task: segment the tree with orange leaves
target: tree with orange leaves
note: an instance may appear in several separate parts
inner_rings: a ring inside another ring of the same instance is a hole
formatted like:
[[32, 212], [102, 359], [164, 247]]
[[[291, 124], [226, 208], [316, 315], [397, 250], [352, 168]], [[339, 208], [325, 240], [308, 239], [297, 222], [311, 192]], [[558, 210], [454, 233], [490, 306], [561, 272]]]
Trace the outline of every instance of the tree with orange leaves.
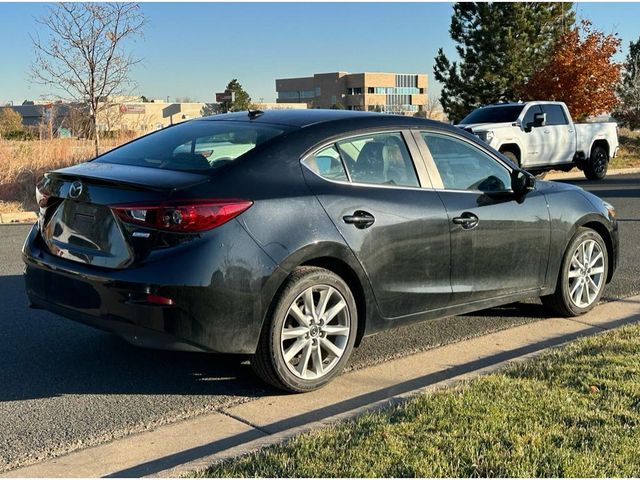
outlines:
[[622, 41], [614, 34], [606, 35], [599, 31], [592, 29], [591, 22], [584, 20], [579, 25], [561, 36], [555, 46], [548, 62], [530, 78], [523, 91], [523, 96], [532, 100], [552, 100], [565, 102], [573, 118], [578, 120], [603, 113], [612, 111], [617, 104], [616, 89], [621, 71], [621, 64], [613, 61]]

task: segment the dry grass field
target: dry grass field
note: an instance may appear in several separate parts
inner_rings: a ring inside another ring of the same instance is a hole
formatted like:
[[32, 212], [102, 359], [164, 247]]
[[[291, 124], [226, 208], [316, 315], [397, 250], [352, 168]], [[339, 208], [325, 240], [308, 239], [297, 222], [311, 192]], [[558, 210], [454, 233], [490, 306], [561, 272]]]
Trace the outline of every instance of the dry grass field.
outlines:
[[[0, 139], [0, 213], [11, 212], [36, 209], [34, 194], [35, 185], [46, 171], [79, 163], [94, 157], [92, 140], [62, 139], [19, 141]], [[107, 151], [129, 140], [130, 136], [116, 139], [102, 140], [102, 152]]]

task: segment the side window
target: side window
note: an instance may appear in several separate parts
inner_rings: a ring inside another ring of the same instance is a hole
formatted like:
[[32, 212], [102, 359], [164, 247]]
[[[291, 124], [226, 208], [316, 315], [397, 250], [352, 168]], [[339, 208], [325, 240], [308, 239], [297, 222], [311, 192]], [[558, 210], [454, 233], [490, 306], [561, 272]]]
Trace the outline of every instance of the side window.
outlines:
[[305, 163], [312, 171], [325, 178], [332, 180], [349, 181], [346, 174], [338, 152], [333, 145], [322, 150], [306, 160]]
[[493, 192], [510, 190], [511, 182], [509, 171], [497, 161], [479, 149], [466, 142], [449, 136], [430, 133], [422, 133], [423, 137], [446, 189]]
[[353, 138], [339, 142], [337, 145], [353, 182], [358, 183], [380, 184], [394, 186], [420, 187], [411, 157], [400, 133], [383, 133]]
[[529, 108], [525, 114], [524, 119], [523, 117], [522, 125], [526, 127], [529, 124], [533, 124], [534, 120], [534, 115], [537, 113], [542, 113], [542, 110], [539, 105], [534, 105]]
[[568, 121], [565, 115], [563, 108], [559, 105], [552, 104], [543, 105], [543, 110], [546, 114], [546, 123], [548, 126], [559, 125], [567, 125]]

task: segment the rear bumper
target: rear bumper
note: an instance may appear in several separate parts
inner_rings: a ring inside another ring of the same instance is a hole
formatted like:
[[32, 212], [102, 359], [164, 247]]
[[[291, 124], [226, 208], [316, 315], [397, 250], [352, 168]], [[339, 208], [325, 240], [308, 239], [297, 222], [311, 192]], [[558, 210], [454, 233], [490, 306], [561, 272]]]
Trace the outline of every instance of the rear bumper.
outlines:
[[118, 317], [110, 315], [106, 316], [97, 316], [74, 309], [61, 306], [47, 300], [34, 293], [29, 293], [30, 308], [44, 309], [56, 314], [104, 331], [116, 334], [132, 344], [141, 347], [165, 350], [188, 351], [196, 351], [200, 352], [209, 350], [180, 339], [163, 329], [164, 319], [168, 319], [168, 324], [178, 323], [164, 312], [160, 311], [158, 307], [147, 307], [144, 317], [155, 317], [155, 322], [143, 322], [137, 323]]
[[[269, 280], [278, 276], [273, 273], [277, 268], [236, 222], [232, 221], [221, 227], [215, 238], [204, 238], [196, 245], [176, 251], [138, 267], [118, 270], [98, 268], [54, 256], [45, 247], [35, 225], [23, 246], [24, 276], [27, 294], [33, 307], [40, 308], [99, 329], [117, 334], [134, 344], [151, 348], [228, 353], [254, 353], [259, 338], [265, 309], [268, 304]], [[175, 305], [159, 305], [146, 303], [147, 294], [154, 294], [172, 299]], [[234, 239], [232, 251], [219, 248], [222, 242], [229, 244], [228, 238], [221, 240], [220, 235], [231, 235]], [[238, 264], [246, 267], [240, 270]]]

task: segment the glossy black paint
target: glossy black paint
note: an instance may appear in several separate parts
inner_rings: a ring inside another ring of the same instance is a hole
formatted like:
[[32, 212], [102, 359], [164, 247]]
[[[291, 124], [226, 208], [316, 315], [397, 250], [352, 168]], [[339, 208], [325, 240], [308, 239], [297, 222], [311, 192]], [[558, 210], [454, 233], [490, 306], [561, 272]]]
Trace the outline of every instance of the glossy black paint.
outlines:
[[[423, 184], [421, 188], [399, 188], [349, 184], [327, 181], [300, 164], [306, 154], [329, 141], [371, 131], [440, 131], [468, 140], [508, 165], [508, 161], [469, 134], [454, 127], [415, 118], [353, 112], [312, 110], [308, 111], [271, 111], [252, 119], [244, 112], [192, 121], [232, 121], [287, 125], [287, 132], [212, 173], [192, 173], [91, 162], [50, 173], [47, 188], [61, 202], [77, 202], [79, 208], [141, 202], [209, 198], [247, 198], [254, 204], [238, 217], [217, 228], [200, 234], [172, 234], [147, 229], [150, 238], [142, 239], [132, 235], [141, 228], [118, 221], [131, 252], [129, 260], [117, 266], [83, 263], [52, 254], [41, 233], [50, 227], [56, 208], [50, 207], [28, 235], [23, 251], [27, 292], [33, 305], [118, 334], [139, 345], [252, 354], [275, 293], [293, 269], [306, 263], [332, 269], [345, 279], [356, 295], [362, 336], [404, 324], [490, 307], [533, 295], [553, 292], [565, 248], [577, 227], [586, 224], [599, 231], [610, 248], [610, 278], [618, 261], [617, 226], [600, 200], [576, 187], [540, 181], [527, 196], [492, 198], [484, 194], [438, 190]], [[361, 210], [374, 216], [375, 222], [366, 229], [343, 220]], [[175, 300], [172, 306], [149, 305], [141, 301], [148, 292]], [[453, 220], [468, 214], [478, 218], [478, 226], [469, 230]], [[77, 199], [68, 198], [72, 182], [81, 178], [86, 188]], [[412, 146], [414, 162], [423, 162], [420, 143]], [[63, 226], [55, 238], [67, 238]], [[96, 221], [94, 234], [105, 226]], [[102, 231], [106, 245], [110, 237]]]

